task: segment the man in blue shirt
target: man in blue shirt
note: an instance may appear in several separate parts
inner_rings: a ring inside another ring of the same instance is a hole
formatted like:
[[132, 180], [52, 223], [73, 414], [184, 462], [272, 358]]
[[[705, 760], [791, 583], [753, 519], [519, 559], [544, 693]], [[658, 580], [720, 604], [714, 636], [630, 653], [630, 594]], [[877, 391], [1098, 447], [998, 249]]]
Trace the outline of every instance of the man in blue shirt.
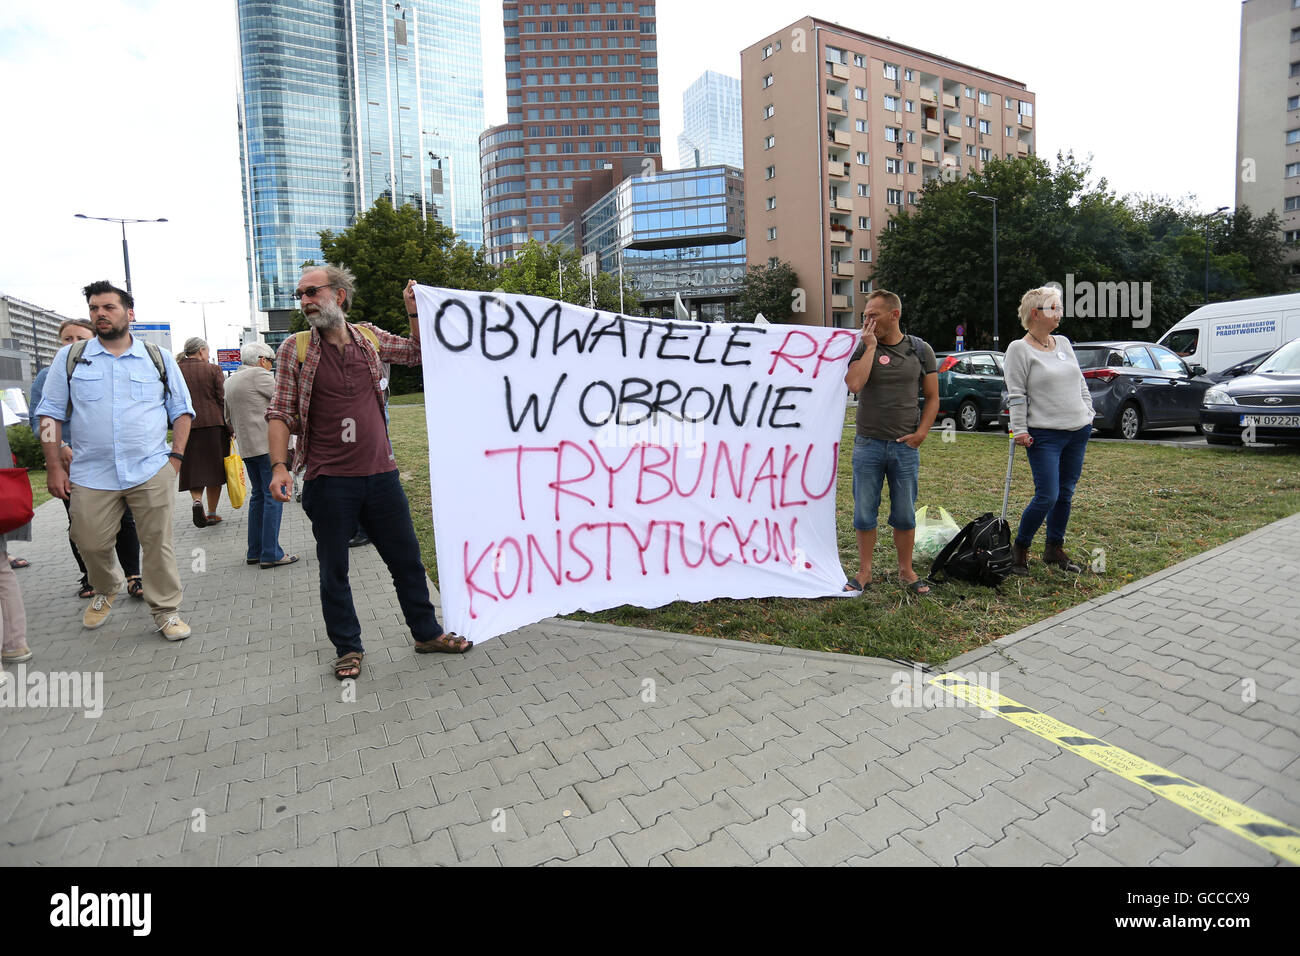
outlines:
[[[84, 559], [95, 594], [83, 618], [83, 626], [91, 630], [103, 624], [124, 581], [112, 553], [125, 506], [133, 510], [143, 551], [144, 593], [158, 630], [169, 640], [183, 640], [192, 632], [178, 615], [182, 591], [173, 548], [173, 515], [176, 480], [194, 413], [185, 381], [170, 354], [150, 348], [129, 334], [128, 326], [134, 319], [132, 295], [101, 280], [83, 288], [96, 338], [87, 341], [70, 378], [65, 373], [71, 345], [61, 349], [52, 362], [41, 403], [32, 413], [40, 419], [39, 434], [46, 460], [47, 486], [52, 495], [71, 502], [71, 533]], [[72, 464], [66, 470], [59, 452], [64, 421], [72, 424]], [[171, 450], [165, 440], [169, 420], [174, 433]], [[155, 357], [166, 374], [165, 388]]]

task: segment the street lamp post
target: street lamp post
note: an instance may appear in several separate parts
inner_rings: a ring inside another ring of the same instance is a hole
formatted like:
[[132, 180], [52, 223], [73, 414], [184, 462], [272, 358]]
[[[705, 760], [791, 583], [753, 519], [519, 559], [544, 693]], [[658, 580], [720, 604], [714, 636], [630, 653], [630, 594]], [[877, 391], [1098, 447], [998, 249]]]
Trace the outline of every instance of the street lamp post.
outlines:
[[998, 264], [997, 249], [997, 197], [979, 194], [973, 190], [968, 192], [968, 196], [991, 202], [993, 207], [992, 220], [992, 226], [993, 242], [992, 246], [993, 262], [993, 351], [999, 351], [998, 301], [998, 275], [997, 268]]
[[206, 321], [206, 304], [219, 304], [224, 303], [224, 300], [177, 300], [184, 304], [201, 304], [204, 335], [204, 341], [208, 342], [208, 337]]
[[168, 222], [166, 218], [148, 219], [105, 217], [99, 217], [78, 213], [75, 218], [113, 222], [119, 223], [121, 229], [126, 291], [132, 293], [129, 262], [128, 246], [125, 231], [125, 223], [143, 223]]
[[1209, 231], [1210, 221], [1221, 213], [1229, 209], [1228, 205], [1218, 208], [1207, 216], [1205, 222], [1205, 266], [1204, 289], [1204, 304], [1208, 305], [1210, 254], [1210, 246]]

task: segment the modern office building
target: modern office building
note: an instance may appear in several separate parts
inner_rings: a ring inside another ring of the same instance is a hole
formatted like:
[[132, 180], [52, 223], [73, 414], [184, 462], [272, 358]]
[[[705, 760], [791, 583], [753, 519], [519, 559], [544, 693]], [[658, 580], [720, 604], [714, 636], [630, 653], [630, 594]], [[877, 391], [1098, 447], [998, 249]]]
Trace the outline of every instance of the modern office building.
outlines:
[[672, 315], [676, 295], [680, 295], [688, 310], [699, 320], [743, 319], [735, 310], [746, 270], [744, 183], [740, 168], [716, 166], [666, 171], [651, 177], [632, 177], [624, 180], [580, 213], [579, 222], [566, 225], [555, 239], [586, 254], [595, 254], [599, 271], [623, 275], [642, 295], [639, 315]]
[[343, 230], [384, 195], [397, 206], [410, 205], [453, 228], [460, 238], [476, 247], [483, 243], [476, 140], [484, 124], [479, 9], [477, 0], [237, 0], [241, 65], [238, 112], [252, 309], [268, 313], [271, 329], [284, 329], [297, 303], [291, 298], [304, 260], [322, 261], [318, 233]]
[[679, 166], [685, 168], [723, 164], [740, 167], [743, 163], [741, 96], [740, 80], [709, 70], [704, 73], [683, 92], [683, 131], [678, 138]]
[[10, 295], [0, 294], [0, 340], [12, 339], [26, 353], [30, 367], [31, 376], [42, 367], [48, 365], [59, 348], [58, 331], [60, 325], [71, 318]]
[[575, 183], [602, 171], [611, 172], [614, 181], [661, 168], [655, 2], [651, 0], [559, 3], [526, 3], [504, 0], [507, 123], [487, 130], [479, 136], [484, 234], [490, 261], [503, 263], [529, 239], [552, 242], [580, 205], [575, 200]]
[[1300, 4], [1295, 0], [1245, 0], [1242, 5], [1237, 142], [1236, 206], [1248, 206], [1254, 216], [1276, 211], [1282, 221], [1283, 240], [1296, 244], [1285, 251], [1290, 283], [1300, 288]]
[[807, 295], [807, 311], [795, 317], [807, 324], [848, 327], [856, 324], [870, 286], [879, 237], [897, 211], [915, 208], [923, 186], [932, 179], [961, 177], [993, 158], [1023, 157], [1034, 152], [1034, 96], [1021, 82], [808, 16], [742, 50], [744, 180], [749, 204], [747, 239], [749, 262], [761, 265], [775, 259], [791, 262]]

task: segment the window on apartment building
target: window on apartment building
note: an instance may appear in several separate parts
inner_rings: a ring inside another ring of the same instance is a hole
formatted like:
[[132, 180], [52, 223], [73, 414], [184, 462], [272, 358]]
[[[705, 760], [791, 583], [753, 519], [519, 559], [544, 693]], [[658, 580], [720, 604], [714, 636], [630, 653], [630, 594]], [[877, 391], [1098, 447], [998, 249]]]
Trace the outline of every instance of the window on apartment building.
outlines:
[[861, 262], [872, 262], [872, 251], [868, 248], [862, 248], [858, 250], [858, 260]]
[[775, 112], [774, 105], [768, 104], [764, 109], [764, 118], [771, 118]]
[[766, 208], [769, 210], [774, 210], [776, 203], [776, 197], [772, 196], [766, 198]]
[[917, 170], [916, 167], [916, 163], [913, 161], [908, 161], [907, 164], [907, 170], [906, 170], [908, 174], [915, 174]]
[[863, 229], [870, 229], [869, 223], [870, 223], [869, 217], [863, 216], [858, 216], [858, 228]]
[[1289, 76], [1294, 78], [1295, 77], [1300, 76], [1300, 62], [1294, 62], [1290, 64]]
[[1004, 132], [1007, 137], [1010, 137], [1014, 135], [1013, 127], [1009, 125], [1004, 127]]
[[982, 134], [987, 134], [991, 132], [991, 125], [990, 121], [981, 119], [978, 123], [978, 131]]
[[774, 52], [774, 48], [772, 44], [769, 44], [763, 47], [762, 52], [761, 59], [765, 59], [771, 56]]
[[989, 92], [982, 90], [978, 92], [978, 102], [982, 105], [987, 106], [991, 105], [991, 96]]
[[1300, 230], [1289, 230], [1284, 233], [1284, 242], [1289, 244], [1292, 243], [1300, 242]]
[[884, 104], [884, 108], [889, 111], [894, 112], [898, 111], [899, 98], [891, 95], [885, 95], [883, 98]]
[[861, 68], [865, 66], [865, 60], [862, 54], [853, 54], [853, 66]]
[[1285, 141], [1287, 145], [1290, 145], [1300, 143], [1300, 129], [1287, 130]]
[[914, 191], [909, 191], [907, 194], [907, 201], [909, 205], [917, 205], [917, 193]]
[[965, 126], [970, 128], [974, 128], [974, 116], [968, 115], [964, 117]]
[[887, 63], [883, 65], [883, 77], [887, 80], [898, 81], [898, 68], [896, 65]]
[[905, 112], [914, 113], [915, 109], [914, 101], [910, 100], [905, 100], [904, 109], [905, 107]]
[[969, 144], [965, 146], [966, 151], [966, 155], [971, 157], [975, 156], [975, 145]]
[[915, 131], [911, 130], [905, 130], [905, 139], [907, 143], [915, 143]]
[[774, 80], [774, 74], [768, 74], [763, 77], [762, 87], [765, 88], [769, 87], [773, 84]]
[[1004, 107], [1007, 111], [1016, 108], [1017, 102], [1016, 100], [1010, 97], [1004, 97]]
[[777, 227], [769, 227], [767, 230], [767, 240], [775, 240], [777, 237]]
[[973, 98], [974, 94], [973, 89], [968, 86], [964, 86], [964, 96], [969, 99], [969, 98]]
[[891, 205], [901, 205], [903, 201], [903, 191], [898, 189], [891, 189], [887, 189], [887, 203]]
[[1019, 112], [1020, 116], [1033, 117], [1033, 104], [1030, 102], [1021, 100], [1023, 101], [1019, 101]]
[[1293, 27], [1291, 30], [1291, 42], [1297, 42], [1300, 38], [1300, 27]]
[[884, 134], [886, 142], [898, 142], [900, 138], [900, 134], [901, 130], [899, 128], [886, 126], [884, 130]]
[[865, 294], [869, 293], [870, 289], [869, 288], [870, 284], [870, 280], [860, 280], [859, 285], [859, 291], [861, 294]]
[[979, 158], [981, 162], [987, 162], [991, 157], [991, 152], [989, 148], [980, 148], [979, 153]]
[[869, 198], [870, 194], [870, 184], [859, 183], [856, 186], [857, 197]]
[[854, 87], [854, 98], [857, 100], [865, 100], [867, 97], [867, 91], [861, 87]]
[[1292, 197], [1286, 197], [1284, 201], [1284, 211], [1288, 212], [1300, 210], [1300, 196], [1294, 196]]
[[857, 151], [855, 158], [858, 165], [868, 165], [868, 154], [864, 151]]
[[1300, 176], [1300, 162], [1286, 164], [1285, 171], [1285, 178]]
[[868, 132], [868, 124], [866, 119], [857, 119], [855, 122], [855, 132], [864, 133]]
[[1300, 95], [1288, 97], [1287, 104], [1287, 109], [1288, 111], [1300, 109]]
[[765, 138], [764, 143], [764, 148], [767, 149], [773, 148], [775, 143], [775, 139], [774, 135], [770, 135]]
[[897, 174], [901, 172], [901, 165], [902, 161], [893, 157], [887, 157], [885, 160], [885, 171], [889, 174]]
[[914, 74], [913, 70], [909, 68], [905, 70], [905, 81], [910, 82], [914, 81]]
[[776, 165], [769, 165], [765, 171], [765, 179], [771, 180], [770, 179], [774, 178], [776, 171]]

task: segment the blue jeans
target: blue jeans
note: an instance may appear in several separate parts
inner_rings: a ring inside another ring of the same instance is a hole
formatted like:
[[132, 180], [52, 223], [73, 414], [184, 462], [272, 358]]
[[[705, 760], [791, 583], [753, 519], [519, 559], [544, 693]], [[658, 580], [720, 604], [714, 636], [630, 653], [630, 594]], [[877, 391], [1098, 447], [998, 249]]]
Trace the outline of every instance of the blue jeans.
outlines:
[[328, 636], [340, 656], [350, 652], [364, 652], [349, 581], [349, 541], [359, 524], [372, 540], [391, 575], [401, 609], [415, 639], [421, 643], [438, 638], [443, 633], [430, 600], [425, 573], [410, 516], [408, 502], [400, 484], [397, 470], [364, 477], [319, 476], [303, 483], [302, 506], [310, 520], [317, 544], [322, 610]]
[[852, 486], [854, 502], [854, 528], [858, 531], [871, 531], [876, 528], [883, 484], [888, 478], [891, 500], [888, 524], [896, 530], [905, 531], [915, 529], [915, 504], [918, 494], [919, 450], [897, 441], [855, 436], [852, 460]]
[[281, 560], [285, 555], [278, 542], [278, 536], [282, 514], [282, 503], [274, 499], [268, 491], [272, 471], [269, 453], [243, 459], [249, 483], [247, 548], [246, 559], [250, 561], [257, 560], [261, 563], [272, 563]]
[[1033, 442], [1026, 450], [1035, 485], [1035, 495], [1023, 512], [1016, 538], [1016, 544], [1027, 549], [1046, 518], [1046, 540], [1049, 545], [1063, 544], [1071, 509], [1072, 495], [1081, 472], [1091, 428], [1090, 424], [1073, 431], [1052, 429], [1030, 428], [1029, 433]]

